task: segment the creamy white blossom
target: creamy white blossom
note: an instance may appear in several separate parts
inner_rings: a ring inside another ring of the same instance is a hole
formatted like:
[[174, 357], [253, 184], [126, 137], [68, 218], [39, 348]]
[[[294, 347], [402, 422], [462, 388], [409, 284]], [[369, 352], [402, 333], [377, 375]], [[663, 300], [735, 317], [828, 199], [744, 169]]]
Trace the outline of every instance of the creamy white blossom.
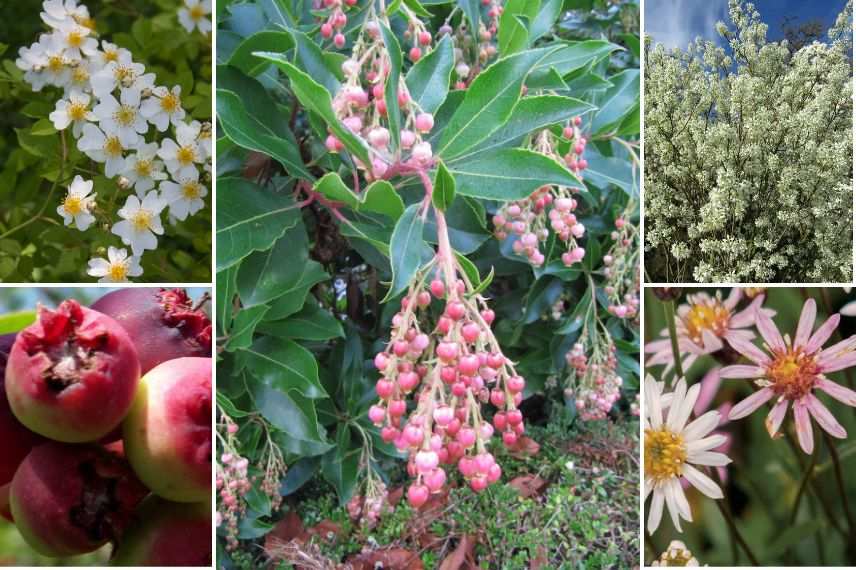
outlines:
[[65, 99], [61, 99], [57, 102], [55, 110], [49, 114], [49, 118], [57, 130], [64, 130], [71, 125], [73, 134], [75, 138], [80, 137], [85, 123], [94, 121], [96, 118], [90, 107], [91, 98], [88, 94], [79, 92], [73, 92]]
[[152, 97], [147, 98], [142, 104], [141, 109], [141, 114], [161, 132], [165, 131], [171, 123], [177, 126], [183, 123], [186, 113], [182, 106], [181, 97], [181, 86], [175, 86], [170, 90], [163, 86], [159, 86], [152, 90]]
[[81, 4], [79, 6], [77, 0], [46, 0], [43, 3], [43, 10], [40, 14], [41, 18], [46, 24], [52, 28], [60, 28], [64, 24], [71, 22], [83, 24], [87, 24], [91, 23], [89, 13], [87, 7]]
[[99, 97], [111, 93], [118, 87], [133, 88], [141, 91], [154, 88], [155, 75], [151, 73], [145, 73], [145, 65], [133, 61], [129, 52], [119, 52], [116, 60], [110, 62], [102, 69], [92, 76], [91, 82], [94, 93]]
[[66, 56], [74, 60], [78, 60], [84, 56], [91, 56], [96, 53], [98, 46], [98, 41], [94, 38], [90, 37], [91, 30], [87, 27], [81, 25], [72, 20], [62, 23], [54, 33], [56, 37], [56, 41], [62, 48]]
[[117, 134], [106, 135], [99, 127], [92, 123], [86, 123], [83, 128], [83, 135], [78, 141], [78, 148], [94, 161], [105, 164], [105, 174], [109, 179], [122, 173], [125, 166], [124, 155], [126, 150]]
[[205, 158], [198, 144], [198, 139], [201, 129], [201, 124], [196, 120], [191, 123], [181, 123], [175, 128], [176, 134], [176, 141], [169, 138], [163, 140], [158, 154], [165, 162], [168, 170], [175, 178], [186, 178], [192, 176], [192, 172], [197, 170], [194, 164], [204, 162]]
[[139, 90], [132, 88], [121, 88], [119, 101], [111, 94], [105, 94], [101, 97], [100, 102], [93, 111], [99, 122], [101, 129], [108, 135], [117, 135], [125, 148], [134, 148], [141, 140], [140, 135], [148, 132], [148, 123], [140, 112], [141, 95]]
[[77, 175], [68, 189], [67, 195], [60, 206], [56, 210], [62, 216], [64, 225], [68, 226], [73, 223], [80, 231], [86, 231], [95, 220], [95, 217], [91, 213], [91, 209], [94, 207], [96, 194], [91, 194], [93, 187], [93, 181], [85, 181], [82, 177]]
[[192, 32], [197, 28], [201, 34], [208, 34], [212, 29], [211, 21], [208, 16], [211, 14], [211, 0], [185, 0], [184, 5], [178, 12], [178, 18], [180, 23], [188, 32]]
[[177, 179], [177, 183], [169, 181], [161, 183], [160, 188], [164, 199], [169, 205], [169, 212], [171, 216], [181, 221], [185, 220], [188, 215], [193, 215], [204, 207], [204, 198], [207, 194], [207, 190], [204, 185], [199, 182], [199, 172], [194, 169], [189, 176]]
[[157, 158], [157, 152], [159, 148], [157, 142], [138, 146], [137, 151], [126, 158], [123, 174], [133, 186], [138, 196], [143, 197], [147, 191], [152, 189], [157, 182], [167, 179], [163, 162]]
[[128, 277], [136, 277], [142, 275], [143, 270], [139, 263], [139, 258], [136, 256], [128, 256], [126, 248], [117, 248], [110, 246], [108, 249], [108, 255], [107, 259], [101, 258], [94, 258], [89, 260], [87, 274], [94, 277], [100, 277], [99, 283], [124, 283], [128, 282]]
[[120, 237], [125, 245], [129, 245], [134, 255], [141, 255], [146, 250], [157, 249], [157, 238], [155, 234], [160, 235], [164, 232], [160, 217], [162, 211], [166, 205], [165, 201], [161, 199], [157, 191], [153, 191], [147, 193], [141, 202], [136, 195], [129, 196], [124, 206], [117, 213], [123, 220], [116, 223], [112, 228], [112, 233]]

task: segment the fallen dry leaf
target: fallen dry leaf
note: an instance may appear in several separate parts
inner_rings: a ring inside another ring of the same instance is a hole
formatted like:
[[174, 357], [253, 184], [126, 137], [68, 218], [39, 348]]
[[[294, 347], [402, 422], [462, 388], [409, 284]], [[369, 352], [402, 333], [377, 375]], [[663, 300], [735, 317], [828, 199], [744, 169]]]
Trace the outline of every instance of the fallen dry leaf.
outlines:
[[343, 533], [341, 526], [328, 519], [327, 519], [314, 526], [307, 530], [308, 534], [317, 536], [326, 541], [332, 542], [334, 538], [340, 537]]
[[519, 458], [524, 458], [536, 455], [540, 451], [540, 446], [534, 439], [524, 436], [519, 438], [515, 444], [508, 448], [509, 454], [514, 457]]
[[300, 543], [305, 542], [309, 537], [299, 516], [295, 511], [289, 511], [282, 520], [278, 522], [272, 531], [265, 536], [265, 550], [269, 549], [272, 542], [279, 541], [287, 543], [294, 540]]
[[472, 557], [475, 545], [475, 541], [471, 535], [466, 534], [461, 536], [457, 546], [454, 551], [447, 556], [440, 565], [439, 570], [462, 570], [467, 562], [467, 559]]
[[548, 481], [544, 480], [540, 476], [530, 474], [517, 477], [510, 481], [509, 485], [513, 487], [517, 490], [521, 497], [527, 498], [541, 494], [545, 490], [548, 485]]
[[358, 554], [347, 560], [354, 570], [376, 570], [376, 568], [382, 568], [385, 570], [424, 570], [424, 566], [418, 554], [401, 548], [391, 548], [393, 549], [381, 550]]

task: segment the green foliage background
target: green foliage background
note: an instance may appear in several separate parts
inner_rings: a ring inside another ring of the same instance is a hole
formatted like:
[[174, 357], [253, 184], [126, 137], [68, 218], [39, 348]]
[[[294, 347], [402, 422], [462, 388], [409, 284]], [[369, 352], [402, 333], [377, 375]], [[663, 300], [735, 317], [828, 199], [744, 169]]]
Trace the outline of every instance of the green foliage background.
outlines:
[[[71, 132], [65, 133], [69, 159], [62, 165], [62, 140], [47, 118], [61, 93], [57, 88], [46, 88], [40, 93], [33, 92], [14, 63], [19, 48], [34, 43], [45, 28], [40, 19], [41, 1], [3, 2], [0, 8], [0, 115], [0, 282], [78, 282], [92, 280], [86, 275], [87, 261], [94, 256], [105, 257], [107, 245], [121, 246], [121, 242], [101, 220], [86, 232], [63, 226], [55, 210], [75, 174], [93, 178], [100, 205], [110, 200], [110, 222], [127, 195], [103, 175], [103, 169], [76, 150]], [[201, 121], [211, 121], [211, 40], [196, 32], [189, 35], [177, 20], [178, 0], [87, 0], [86, 4], [102, 38], [130, 50], [134, 58], [157, 76], [158, 85], [181, 85], [183, 103], [191, 118]], [[196, 215], [173, 227], [167, 224], [157, 250], [145, 252], [142, 262], [144, 273], [140, 279], [149, 282], [210, 282], [211, 232], [210, 196], [208, 206]], [[88, 174], [92, 169], [102, 173], [99, 177]]]

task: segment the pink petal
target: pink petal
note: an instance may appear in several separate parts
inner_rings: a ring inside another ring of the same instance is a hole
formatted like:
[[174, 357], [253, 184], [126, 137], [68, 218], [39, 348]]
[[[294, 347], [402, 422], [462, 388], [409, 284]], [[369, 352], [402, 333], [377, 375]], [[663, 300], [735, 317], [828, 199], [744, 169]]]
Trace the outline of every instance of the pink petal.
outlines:
[[833, 398], [849, 406], [856, 407], [856, 392], [837, 383], [831, 381], [825, 378], [819, 378], [815, 383], [815, 387], [823, 391]]
[[804, 304], [800, 317], [794, 339], [794, 346], [804, 346], [808, 341], [815, 322], [816, 314], [816, 302], [812, 299], [808, 299]]
[[814, 333], [809, 340], [808, 344], [805, 345], [805, 352], [811, 354], [820, 349], [822, 345], [826, 342], [835, 331], [840, 321], [840, 314], [837, 313], [828, 318]]
[[740, 419], [749, 415], [773, 397], [774, 393], [770, 388], [763, 388], [740, 402], [732, 408], [729, 414], [729, 420], [735, 420]]
[[851, 352], [825, 361], [820, 365], [822, 372], [827, 373], [839, 371], [856, 365], [856, 352]]
[[855, 350], [856, 348], [856, 335], [853, 335], [823, 350], [818, 356], [818, 363], [822, 365], [829, 360], [842, 356]]
[[723, 348], [723, 344], [720, 338], [718, 337], [712, 332], [706, 329], [702, 330], [702, 342], [704, 349], [704, 353], [710, 353], [715, 352]]
[[789, 400], [783, 398], [777, 402], [768, 415], [765, 421], [765, 425], [771, 438], [775, 438], [788, 409]]
[[762, 295], [756, 297], [748, 307], [732, 316], [729, 322], [729, 327], [733, 329], [736, 328], [741, 328], [750, 326], [755, 321], [755, 314], [759, 309], [764, 300], [764, 296]]
[[729, 295], [723, 304], [729, 311], [735, 308], [739, 302], [742, 296], [743, 291], [738, 287], [733, 287], [730, 292]]
[[813, 435], [809, 412], [803, 399], [794, 403], [794, 413], [798, 439], [800, 446], [806, 454], [810, 455], [813, 451]]
[[659, 352], [668, 348], [669, 350], [671, 347], [671, 343], [670, 339], [666, 339], [662, 340], [658, 340], [650, 342], [645, 344], [645, 353], [652, 353]]
[[720, 377], [727, 379], [754, 378], [763, 377], [765, 373], [765, 369], [763, 367], [747, 365], [731, 365], [723, 368], [720, 372]]
[[733, 338], [730, 342], [732, 347], [748, 359], [760, 365], [764, 365], [770, 362], [770, 357], [751, 342], [743, 339]]
[[782, 336], [770, 317], [758, 310], [755, 315], [755, 322], [758, 329], [767, 345], [772, 349], [784, 350], [785, 346]]
[[705, 374], [700, 383], [701, 387], [700, 393], [693, 408], [694, 414], [699, 415], [708, 409], [708, 408], [715, 397], [721, 383], [721, 378], [719, 374], [720, 368], [714, 367]]
[[807, 406], [811, 414], [822, 428], [834, 437], [841, 439], [846, 438], [847, 434], [845, 429], [838, 422], [826, 406], [812, 394], [807, 394], [804, 399], [807, 401]]

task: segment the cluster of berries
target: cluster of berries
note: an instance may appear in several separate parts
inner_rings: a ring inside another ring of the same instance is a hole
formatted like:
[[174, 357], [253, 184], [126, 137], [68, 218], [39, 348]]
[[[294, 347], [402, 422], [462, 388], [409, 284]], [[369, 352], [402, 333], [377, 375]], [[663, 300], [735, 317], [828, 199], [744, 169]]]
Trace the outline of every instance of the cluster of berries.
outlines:
[[566, 360], [570, 368], [568, 383], [565, 393], [566, 397], [574, 399], [574, 403], [581, 418], [585, 420], [603, 420], [621, 395], [622, 378], [616, 372], [617, 362], [615, 354], [616, 348], [608, 336], [596, 337], [600, 342], [596, 343], [588, 354], [583, 343], [577, 342], [566, 355]]
[[323, 21], [320, 27], [320, 33], [323, 38], [328, 39], [332, 38], [334, 45], [338, 48], [343, 48], [346, 42], [345, 36], [342, 32], [347, 24], [348, 19], [346, 13], [347, 9], [356, 5], [359, 0], [313, 0], [313, 8], [316, 13], [320, 14]]
[[371, 529], [375, 527], [381, 515], [392, 512], [393, 509], [389, 502], [389, 494], [385, 483], [375, 477], [369, 476], [367, 483], [365, 495], [355, 494], [347, 504], [347, 508], [350, 518], [355, 522], [359, 521], [366, 528]]
[[615, 220], [615, 230], [610, 234], [614, 244], [603, 258], [605, 267], [603, 271], [608, 281], [604, 289], [609, 301], [608, 313], [620, 318], [632, 319], [638, 316], [639, 308], [640, 275], [639, 270], [639, 253], [638, 232], [635, 226], [628, 222], [626, 214]]

